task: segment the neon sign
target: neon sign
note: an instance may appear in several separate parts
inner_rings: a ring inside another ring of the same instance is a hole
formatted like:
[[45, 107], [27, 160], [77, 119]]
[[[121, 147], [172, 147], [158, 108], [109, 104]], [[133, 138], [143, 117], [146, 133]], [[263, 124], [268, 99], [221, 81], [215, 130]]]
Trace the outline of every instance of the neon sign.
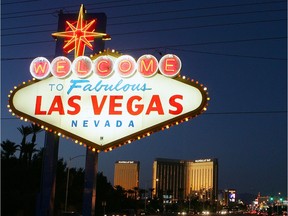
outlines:
[[159, 64], [155, 57], [151, 55], [144, 55], [139, 58], [137, 62], [132, 56], [126, 55], [121, 56], [115, 60], [108, 55], [102, 56], [104, 55], [99, 56], [93, 61], [89, 58], [85, 56], [80, 56], [75, 59], [73, 63], [66, 57], [62, 56], [56, 57], [50, 64], [49, 60], [44, 57], [38, 57], [33, 60], [30, 65], [30, 72], [33, 77], [37, 79], [42, 79], [46, 78], [49, 74], [51, 72], [53, 76], [60, 78], [64, 78], [68, 76], [71, 71], [79, 78], [84, 78], [90, 76], [92, 72], [96, 74], [102, 78], [106, 78], [110, 76], [114, 71], [118, 73], [122, 77], [129, 77], [133, 75], [136, 71], [140, 73], [143, 77], [152, 77], [157, 73], [158, 69], [165, 76], [170, 77], [174, 77], [180, 72], [181, 68], [181, 62], [179, 58], [175, 55], [171, 54], [167, 54], [161, 58]]
[[87, 147], [93, 151], [108, 151], [151, 135], [156, 131], [168, 129], [173, 126], [187, 121], [206, 111], [209, 99], [207, 88], [195, 80], [179, 76], [182, 64], [180, 59], [174, 54], [167, 54], [158, 61], [155, 56], [147, 54], [142, 56], [136, 61], [132, 56], [119, 54], [113, 50], [106, 50], [88, 57], [82, 55], [86, 46], [91, 47], [90, 42], [93, 37], [107, 36], [107, 34], [95, 33], [91, 26], [94, 22], [84, 23], [83, 18], [83, 6], [81, 6], [76, 26], [72, 27], [72, 23], [67, 23], [72, 31], [54, 33], [53, 37], [63, 37], [67, 39], [64, 49], [69, 52], [75, 49], [75, 58], [72, 62], [66, 56], [60, 56], [50, 61], [44, 57], [35, 58], [30, 65], [30, 72], [33, 77], [32, 81], [24, 82], [13, 90], [9, 96], [9, 111], [22, 119], [39, 125], [44, 129], [64, 137], [71, 137], [74, 142]]
[[84, 55], [85, 50], [85, 46], [86, 46], [92, 50], [93, 47], [91, 43], [96, 37], [105, 37], [109, 36], [105, 33], [94, 32], [96, 21], [95, 19], [86, 24], [84, 20], [84, 7], [85, 6], [81, 5], [78, 17], [76, 24], [76, 26], [74, 26], [72, 22], [66, 21], [66, 22], [70, 29], [63, 32], [59, 32], [51, 34], [55, 38], [62, 38], [66, 39], [66, 43], [63, 48], [65, 52], [69, 53], [74, 50], [75, 50], [75, 57], [76, 57]]

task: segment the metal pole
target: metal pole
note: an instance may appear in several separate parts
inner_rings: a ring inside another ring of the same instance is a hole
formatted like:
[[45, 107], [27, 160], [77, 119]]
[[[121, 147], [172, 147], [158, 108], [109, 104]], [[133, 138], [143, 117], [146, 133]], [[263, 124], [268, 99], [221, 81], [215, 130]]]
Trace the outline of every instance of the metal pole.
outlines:
[[94, 216], [95, 214], [96, 200], [96, 184], [98, 168], [98, 153], [94, 152], [87, 148], [86, 155], [85, 176], [84, 188], [83, 197], [83, 206], [82, 215], [85, 216]]
[[65, 202], [65, 206], [64, 211], [67, 212], [67, 206], [68, 194], [69, 182], [69, 178], [70, 168], [68, 164], [67, 169], [68, 169], [67, 172], [67, 176], [66, 187]]
[[[96, 184], [98, 168], [98, 152], [94, 152], [87, 148], [86, 154], [85, 173], [85, 178], [84, 187], [83, 198], [82, 215], [85, 216], [94, 216], [95, 214], [96, 202]], [[106, 25], [107, 19], [106, 14], [102, 13], [90, 14], [89, 13], [85, 15], [87, 19], [92, 18], [97, 18], [97, 27], [96, 31], [102, 32], [106, 32]], [[103, 51], [105, 46], [105, 42], [100, 38], [95, 38], [94, 43], [94, 50], [93, 48], [94, 53], [98, 53], [99, 51]]]
[[68, 163], [67, 164], [67, 172], [66, 187], [65, 200], [65, 204], [64, 211], [67, 212], [68, 195], [69, 189], [69, 185], [70, 169], [70, 164], [73, 159], [80, 157], [84, 157], [86, 155], [78, 155], [76, 156], [71, 158], [70, 156]]
[[146, 212], [146, 188], [145, 190], [145, 195], [144, 200], [145, 198], [144, 209], [145, 214]]
[[47, 132], [46, 131], [45, 138], [45, 143], [43, 160], [42, 165], [41, 186], [40, 192], [37, 203], [36, 215], [39, 216], [53, 216], [54, 214], [54, 202], [55, 198], [56, 178], [56, 173], [58, 157], [59, 141], [59, 137], [55, 134]]

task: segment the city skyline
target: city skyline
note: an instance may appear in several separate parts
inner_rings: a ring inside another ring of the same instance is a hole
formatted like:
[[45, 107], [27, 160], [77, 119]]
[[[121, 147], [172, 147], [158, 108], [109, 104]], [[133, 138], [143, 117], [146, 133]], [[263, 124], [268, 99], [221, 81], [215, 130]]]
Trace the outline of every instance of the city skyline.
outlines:
[[[172, 158], [186, 160], [190, 158], [218, 158], [221, 165], [219, 175], [219, 188], [237, 188], [240, 193], [283, 194], [287, 192], [287, 12], [286, 1], [266, 1], [250, 0], [246, 2], [238, 0], [202, 1], [165, 1], [149, 2], [140, 0], [136, 2], [125, 1], [97, 2], [81, 1], [89, 13], [105, 12], [107, 16], [107, 33], [113, 37], [111, 41], [106, 42], [105, 47], [117, 50], [122, 53], [132, 55], [135, 59], [149, 52], [160, 59], [163, 54], [172, 53], [180, 56], [183, 66], [180, 74], [196, 80], [206, 85], [211, 98], [207, 111], [193, 120], [154, 134], [150, 136], [109, 152], [99, 152], [99, 170], [112, 182], [114, 162], [122, 159], [141, 161], [140, 184], [152, 178], [152, 174], [149, 170], [155, 158]], [[7, 108], [7, 96], [13, 87], [31, 79], [28, 66], [35, 57], [42, 56], [53, 59], [55, 51], [55, 42], [50, 34], [57, 31], [58, 14], [61, 9], [66, 13], [78, 13], [80, 3], [73, 0], [68, 3], [53, 1], [49, 2], [37, 1], [18, 2], [13, 5], [8, 2], [2, 2], [1, 87], [1, 142], [8, 139], [19, 144], [22, 138], [16, 127], [31, 124], [12, 117]], [[86, 148], [64, 138], [60, 138], [59, 158], [69, 159], [78, 155], [85, 155]], [[72, 166], [84, 167], [85, 157], [80, 157], [70, 162]], [[44, 131], [37, 136], [37, 149], [44, 147]], [[85, 55], [89, 56], [88, 50]]]

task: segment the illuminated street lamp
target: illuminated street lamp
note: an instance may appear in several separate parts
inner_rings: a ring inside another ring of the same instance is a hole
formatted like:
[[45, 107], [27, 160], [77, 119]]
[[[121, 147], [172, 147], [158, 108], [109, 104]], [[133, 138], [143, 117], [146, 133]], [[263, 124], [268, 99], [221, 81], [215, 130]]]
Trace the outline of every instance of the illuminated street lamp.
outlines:
[[68, 163], [67, 164], [67, 175], [66, 186], [65, 201], [65, 205], [64, 209], [66, 213], [67, 210], [67, 204], [68, 198], [69, 184], [69, 180], [70, 168], [70, 164], [72, 160], [80, 157], [87, 156], [85, 155], [78, 155], [76, 156], [71, 158], [70, 156]]

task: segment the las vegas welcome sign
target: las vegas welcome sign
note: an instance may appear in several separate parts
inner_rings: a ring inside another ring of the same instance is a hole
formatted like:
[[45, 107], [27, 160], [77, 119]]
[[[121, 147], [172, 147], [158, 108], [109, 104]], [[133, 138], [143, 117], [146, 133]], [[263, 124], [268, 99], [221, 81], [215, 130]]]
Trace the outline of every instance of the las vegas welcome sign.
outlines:
[[76, 26], [71, 23], [67, 22], [71, 30], [51, 35], [68, 38], [66, 44], [63, 48], [70, 51], [75, 49], [75, 58], [72, 62], [66, 56], [59, 56], [50, 61], [44, 57], [37, 57], [30, 63], [30, 72], [33, 77], [32, 81], [24, 82], [10, 91], [8, 108], [11, 113], [26, 121], [31, 121], [47, 131], [65, 137], [70, 137], [77, 143], [87, 147], [93, 151], [107, 151], [150, 135], [157, 131], [166, 129], [195, 117], [206, 110], [209, 98], [206, 87], [198, 82], [180, 75], [182, 64], [180, 58], [173, 54], [164, 55], [159, 60], [153, 55], [145, 54], [136, 60], [132, 56], [124, 55], [109, 49], [89, 57], [83, 55], [85, 46], [92, 47], [90, 43], [96, 37], [108, 36], [103, 33], [96, 33], [92, 27], [97, 21], [84, 22], [84, 10], [81, 6]]

